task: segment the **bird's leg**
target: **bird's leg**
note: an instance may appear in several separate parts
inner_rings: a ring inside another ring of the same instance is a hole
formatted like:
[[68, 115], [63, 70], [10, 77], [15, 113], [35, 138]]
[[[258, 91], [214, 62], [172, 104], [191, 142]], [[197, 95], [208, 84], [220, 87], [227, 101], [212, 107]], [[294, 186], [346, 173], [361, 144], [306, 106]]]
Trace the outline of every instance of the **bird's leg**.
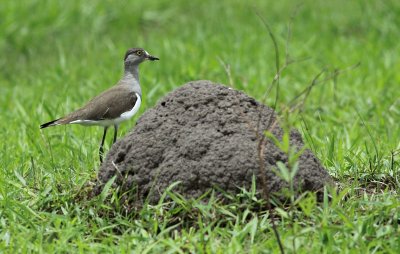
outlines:
[[99, 150], [100, 163], [104, 162], [103, 161], [103, 151], [104, 153], [103, 147], [107, 131], [108, 127], [104, 127], [104, 131], [101, 143]]
[[117, 139], [118, 125], [114, 125], [114, 131], [115, 129], [114, 134], [113, 145], [115, 143]]

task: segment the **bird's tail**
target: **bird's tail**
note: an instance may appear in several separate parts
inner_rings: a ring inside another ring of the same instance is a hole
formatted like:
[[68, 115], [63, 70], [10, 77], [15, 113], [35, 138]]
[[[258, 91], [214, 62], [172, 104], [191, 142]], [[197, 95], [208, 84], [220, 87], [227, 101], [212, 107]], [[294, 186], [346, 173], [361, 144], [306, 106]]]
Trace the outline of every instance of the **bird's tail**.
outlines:
[[52, 126], [54, 126], [60, 124], [56, 122], [58, 121], [62, 118], [58, 119], [45, 123], [41, 125], [40, 124], [40, 129], [46, 128]]

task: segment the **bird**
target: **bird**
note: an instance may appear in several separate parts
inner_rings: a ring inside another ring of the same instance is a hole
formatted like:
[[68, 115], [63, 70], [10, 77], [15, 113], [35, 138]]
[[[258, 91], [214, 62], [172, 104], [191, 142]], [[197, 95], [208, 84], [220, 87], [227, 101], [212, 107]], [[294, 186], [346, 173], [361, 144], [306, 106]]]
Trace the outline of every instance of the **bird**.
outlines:
[[160, 58], [151, 55], [142, 48], [131, 48], [126, 51], [124, 58], [124, 73], [122, 78], [113, 86], [92, 99], [84, 106], [70, 113], [65, 116], [40, 125], [40, 129], [54, 126], [70, 124], [78, 124], [86, 126], [91, 126], [95, 125], [104, 127], [103, 135], [99, 150], [100, 163], [103, 163], [103, 148], [108, 128], [114, 126], [114, 133], [113, 144], [116, 142], [118, 129], [120, 123], [129, 119], [135, 115], [139, 109], [142, 99], [142, 93], [139, 80], [139, 65], [146, 60], [154, 61]]

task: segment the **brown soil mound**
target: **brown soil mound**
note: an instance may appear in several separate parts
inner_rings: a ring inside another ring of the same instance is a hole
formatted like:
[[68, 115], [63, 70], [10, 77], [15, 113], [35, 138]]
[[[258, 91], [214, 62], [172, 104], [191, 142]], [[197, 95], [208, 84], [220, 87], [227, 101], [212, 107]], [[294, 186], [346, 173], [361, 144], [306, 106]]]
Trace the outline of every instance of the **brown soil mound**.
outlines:
[[[256, 175], [258, 189], [262, 188], [257, 151], [259, 138], [267, 128], [280, 140], [283, 132], [275, 120], [273, 109], [259, 103], [242, 92], [208, 81], [196, 81], [188, 83], [167, 95], [153, 108], [144, 113], [138, 121], [136, 126], [128, 135], [117, 142], [111, 149], [100, 169], [94, 195], [98, 194], [106, 182], [114, 176], [117, 176], [114, 185], [119, 186], [123, 192], [133, 190], [130, 199], [140, 203], [149, 197], [152, 202], [156, 202], [167, 187], [177, 181], [181, 181], [176, 190], [187, 198], [196, 197], [216, 186], [229, 193], [238, 193], [240, 187], [250, 188], [253, 175]], [[295, 187], [297, 191], [319, 190], [326, 184], [331, 182], [331, 178], [311, 151], [306, 149], [299, 159], [299, 169], [295, 178]], [[267, 138], [265, 143], [264, 158], [267, 189], [273, 193], [278, 192], [288, 185], [285, 182], [272, 171], [278, 161], [287, 164], [287, 156]], [[298, 149], [303, 148], [303, 142], [300, 134], [294, 130], [290, 133], [290, 143]]]

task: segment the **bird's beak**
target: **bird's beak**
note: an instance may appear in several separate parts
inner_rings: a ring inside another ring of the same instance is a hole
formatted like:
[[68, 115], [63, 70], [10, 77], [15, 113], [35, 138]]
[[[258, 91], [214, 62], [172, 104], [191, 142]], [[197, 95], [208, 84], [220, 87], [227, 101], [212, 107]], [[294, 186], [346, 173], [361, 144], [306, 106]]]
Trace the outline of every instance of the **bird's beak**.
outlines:
[[146, 52], [147, 54], [146, 55], [146, 59], [150, 60], [151, 61], [159, 60], [160, 59], [156, 57], [151, 55]]

